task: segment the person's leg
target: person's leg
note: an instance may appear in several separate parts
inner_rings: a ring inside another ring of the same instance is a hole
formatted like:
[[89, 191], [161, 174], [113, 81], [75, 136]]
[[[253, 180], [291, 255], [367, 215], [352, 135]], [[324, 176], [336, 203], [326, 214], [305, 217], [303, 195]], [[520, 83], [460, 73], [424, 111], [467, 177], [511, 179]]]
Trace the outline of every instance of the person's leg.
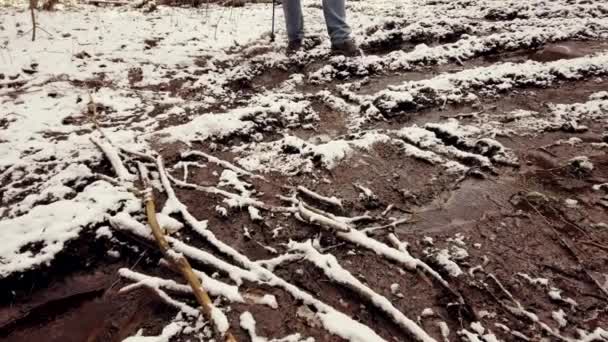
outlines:
[[345, 0], [323, 0], [323, 7], [327, 28], [331, 39], [332, 45], [340, 45], [350, 39], [351, 30], [346, 21]]
[[301, 0], [283, 0], [282, 5], [284, 12], [286, 26], [287, 30], [288, 40], [291, 42], [297, 42], [301, 41], [304, 37], [304, 23], [302, 9], [301, 4]]

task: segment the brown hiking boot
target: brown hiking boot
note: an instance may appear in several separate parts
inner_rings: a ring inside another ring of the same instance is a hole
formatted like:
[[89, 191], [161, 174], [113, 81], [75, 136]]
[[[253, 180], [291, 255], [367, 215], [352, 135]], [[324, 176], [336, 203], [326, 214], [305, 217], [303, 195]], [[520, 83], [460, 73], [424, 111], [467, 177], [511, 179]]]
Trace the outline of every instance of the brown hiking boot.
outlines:
[[293, 41], [289, 41], [288, 45], [287, 46], [286, 53], [288, 56], [292, 55], [298, 51], [302, 49], [303, 45], [302, 40], [295, 40]]
[[356, 44], [352, 39], [350, 39], [338, 44], [332, 44], [331, 51], [332, 49], [332, 54], [337, 55], [341, 55], [349, 57], [361, 56], [361, 52]]

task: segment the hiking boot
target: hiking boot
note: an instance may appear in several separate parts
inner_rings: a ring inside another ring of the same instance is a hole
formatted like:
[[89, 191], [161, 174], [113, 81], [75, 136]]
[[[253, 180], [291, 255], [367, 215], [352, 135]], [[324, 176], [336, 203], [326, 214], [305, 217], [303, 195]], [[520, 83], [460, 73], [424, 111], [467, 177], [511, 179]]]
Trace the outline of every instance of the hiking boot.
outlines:
[[354, 41], [350, 39], [348, 39], [341, 43], [336, 44], [332, 44], [331, 50], [333, 55], [342, 55], [348, 57], [360, 56], [362, 54], [361, 53], [358, 47]]
[[302, 41], [303, 40], [295, 40], [293, 41], [289, 41], [288, 45], [287, 46], [286, 53], [288, 56], [293, 54], [302, 49], [303, 46]]

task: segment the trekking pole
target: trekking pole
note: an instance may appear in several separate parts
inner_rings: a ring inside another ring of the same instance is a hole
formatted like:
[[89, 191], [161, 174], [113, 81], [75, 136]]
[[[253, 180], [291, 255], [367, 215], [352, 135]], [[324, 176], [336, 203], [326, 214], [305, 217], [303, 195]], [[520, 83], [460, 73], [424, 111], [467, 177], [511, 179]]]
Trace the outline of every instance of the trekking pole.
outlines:
[[271, 38], [271, 42], [274, 42], [275, 40], [275, 1], [277, 0], [273, 0], [272, 3], [272, 27]]

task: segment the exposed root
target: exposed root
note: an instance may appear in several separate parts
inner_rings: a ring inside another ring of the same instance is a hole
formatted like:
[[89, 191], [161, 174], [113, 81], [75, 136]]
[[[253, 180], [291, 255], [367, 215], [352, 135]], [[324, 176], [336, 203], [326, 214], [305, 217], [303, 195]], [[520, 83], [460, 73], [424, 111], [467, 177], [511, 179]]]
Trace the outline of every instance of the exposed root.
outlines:
[[540, 320], [537, 315], [525, 309], [504, 286], [493, 274], [485, 274], [494, 281], [503, 294], [507, 296], [510, 301], [512, 305], [510, 305], [504, 301], [497, 298], [495, 298], [499, 303], [502, 307], [510, 313], [517, 317], [525, 319], [537, 325], [540, 329], [544, 331], [553, 337], [561, 341], [570, 342], [570, 339], [561, 335], [545, 323]]
[[180, 272], [191, 287], [194, 294], [198, 302], [201, 306], [202, 312], [207, 320], [213, 322], [217, 333], [227, 341], [236, 341], [234, 337], [228, 329], [229, 327], [226, 317], [213, 304], [207, 292], [203, 287], [199, 278], [193, 271], [187, 259], [181, 254], [172, 249], [167, 241], [163, 232], [156, 218], [156, 211], [154, 199], [152, 191], [149, 187], [149, 182], [145, 174], [144, 169], [140, 164], [140, 172], [143, 184], [147, 188], [144, 200], [148, 223], [159, 248], [166, 259], [170, 261]]
[[385, 297], [377, 293], [367, 286], [362, 283], [339, 264], [334, 256], [330, 254], [321, 254], [313, 247], [310, 240], [304, 243], [290, 242], [288, 246], [290, 249], [304, 254], [307, 260], [311, 262], [324, 271], [327, 276], [334, 281], [346, 286], [357, 293], [362, 297], [366, 299], [379, 309], [385, 312], [398, 325], [407, 333], [419, 341], [430, 342], [436, 341], [429, 335], [418, 325], [407, 317], [392, 305], [392, 303]]
[[192, 156], [197, 156], [202, 157], [206, 159], [210, 162], [214, 163], [225, 168], [233, 171], [240, 175], [245, 175], [256, 178], [264, 179], [264, 177], [257, 175], [252, 174], [252, 173], [237, 166], [229, 162], [220, 159], [214, 156], [205, 153], [200, 151], [190, 151], [181, 154], [182, 158], [186, 158]]
[[[230, 246], [220, 240], [188, 211], [186, 206], [181, 203], [176, 197], [160, 157], [157, 164], [161, 182], [168, 196], [168, 200], [173, 208], [177, 208], [191, 228], [222, 253], [230, 257], [244, 268], [238, 267], [221, 260], [210, 254], [177, 241], [172, 241], [174, 248], [186, 254], [191, 253], [190, 257], [196, 256], [198, 261], [220, 265], [219, 269], [227, 272], [237, 279], [245, 277], [252, 281], [282, 288], [289, 293], [296, 299], [315, 308], [317, 316], [325, 328], [332, 333], [354, 342], [380, 342], [385, 341], [368, 327], [354, 320], [315, 298], [309, 294], [279, 277], [267, 269], [252, 261], [246, 256], [240, 253]], [[345, 325], [353, 328], [345, 330]]]
[[300, 193], [310, 198], [311, 199], [318, 201], [328, 206], [342, 208], [342, 201], [335, 197], [327, 197], [319, 194], [311, 190], [310, 190], [303, 186], [298, 186], [297, 189]]
[[135, 176], [128, 171], [122, 162], [119, 155], [117, 150], [110, 144], [102, 141], [94, 137], [89, 138], [93, 143], [99, 147], [99, 148], [110, 162], [114, 169], [119, 179], [123, 181], [129, 182], [135, 180]]

